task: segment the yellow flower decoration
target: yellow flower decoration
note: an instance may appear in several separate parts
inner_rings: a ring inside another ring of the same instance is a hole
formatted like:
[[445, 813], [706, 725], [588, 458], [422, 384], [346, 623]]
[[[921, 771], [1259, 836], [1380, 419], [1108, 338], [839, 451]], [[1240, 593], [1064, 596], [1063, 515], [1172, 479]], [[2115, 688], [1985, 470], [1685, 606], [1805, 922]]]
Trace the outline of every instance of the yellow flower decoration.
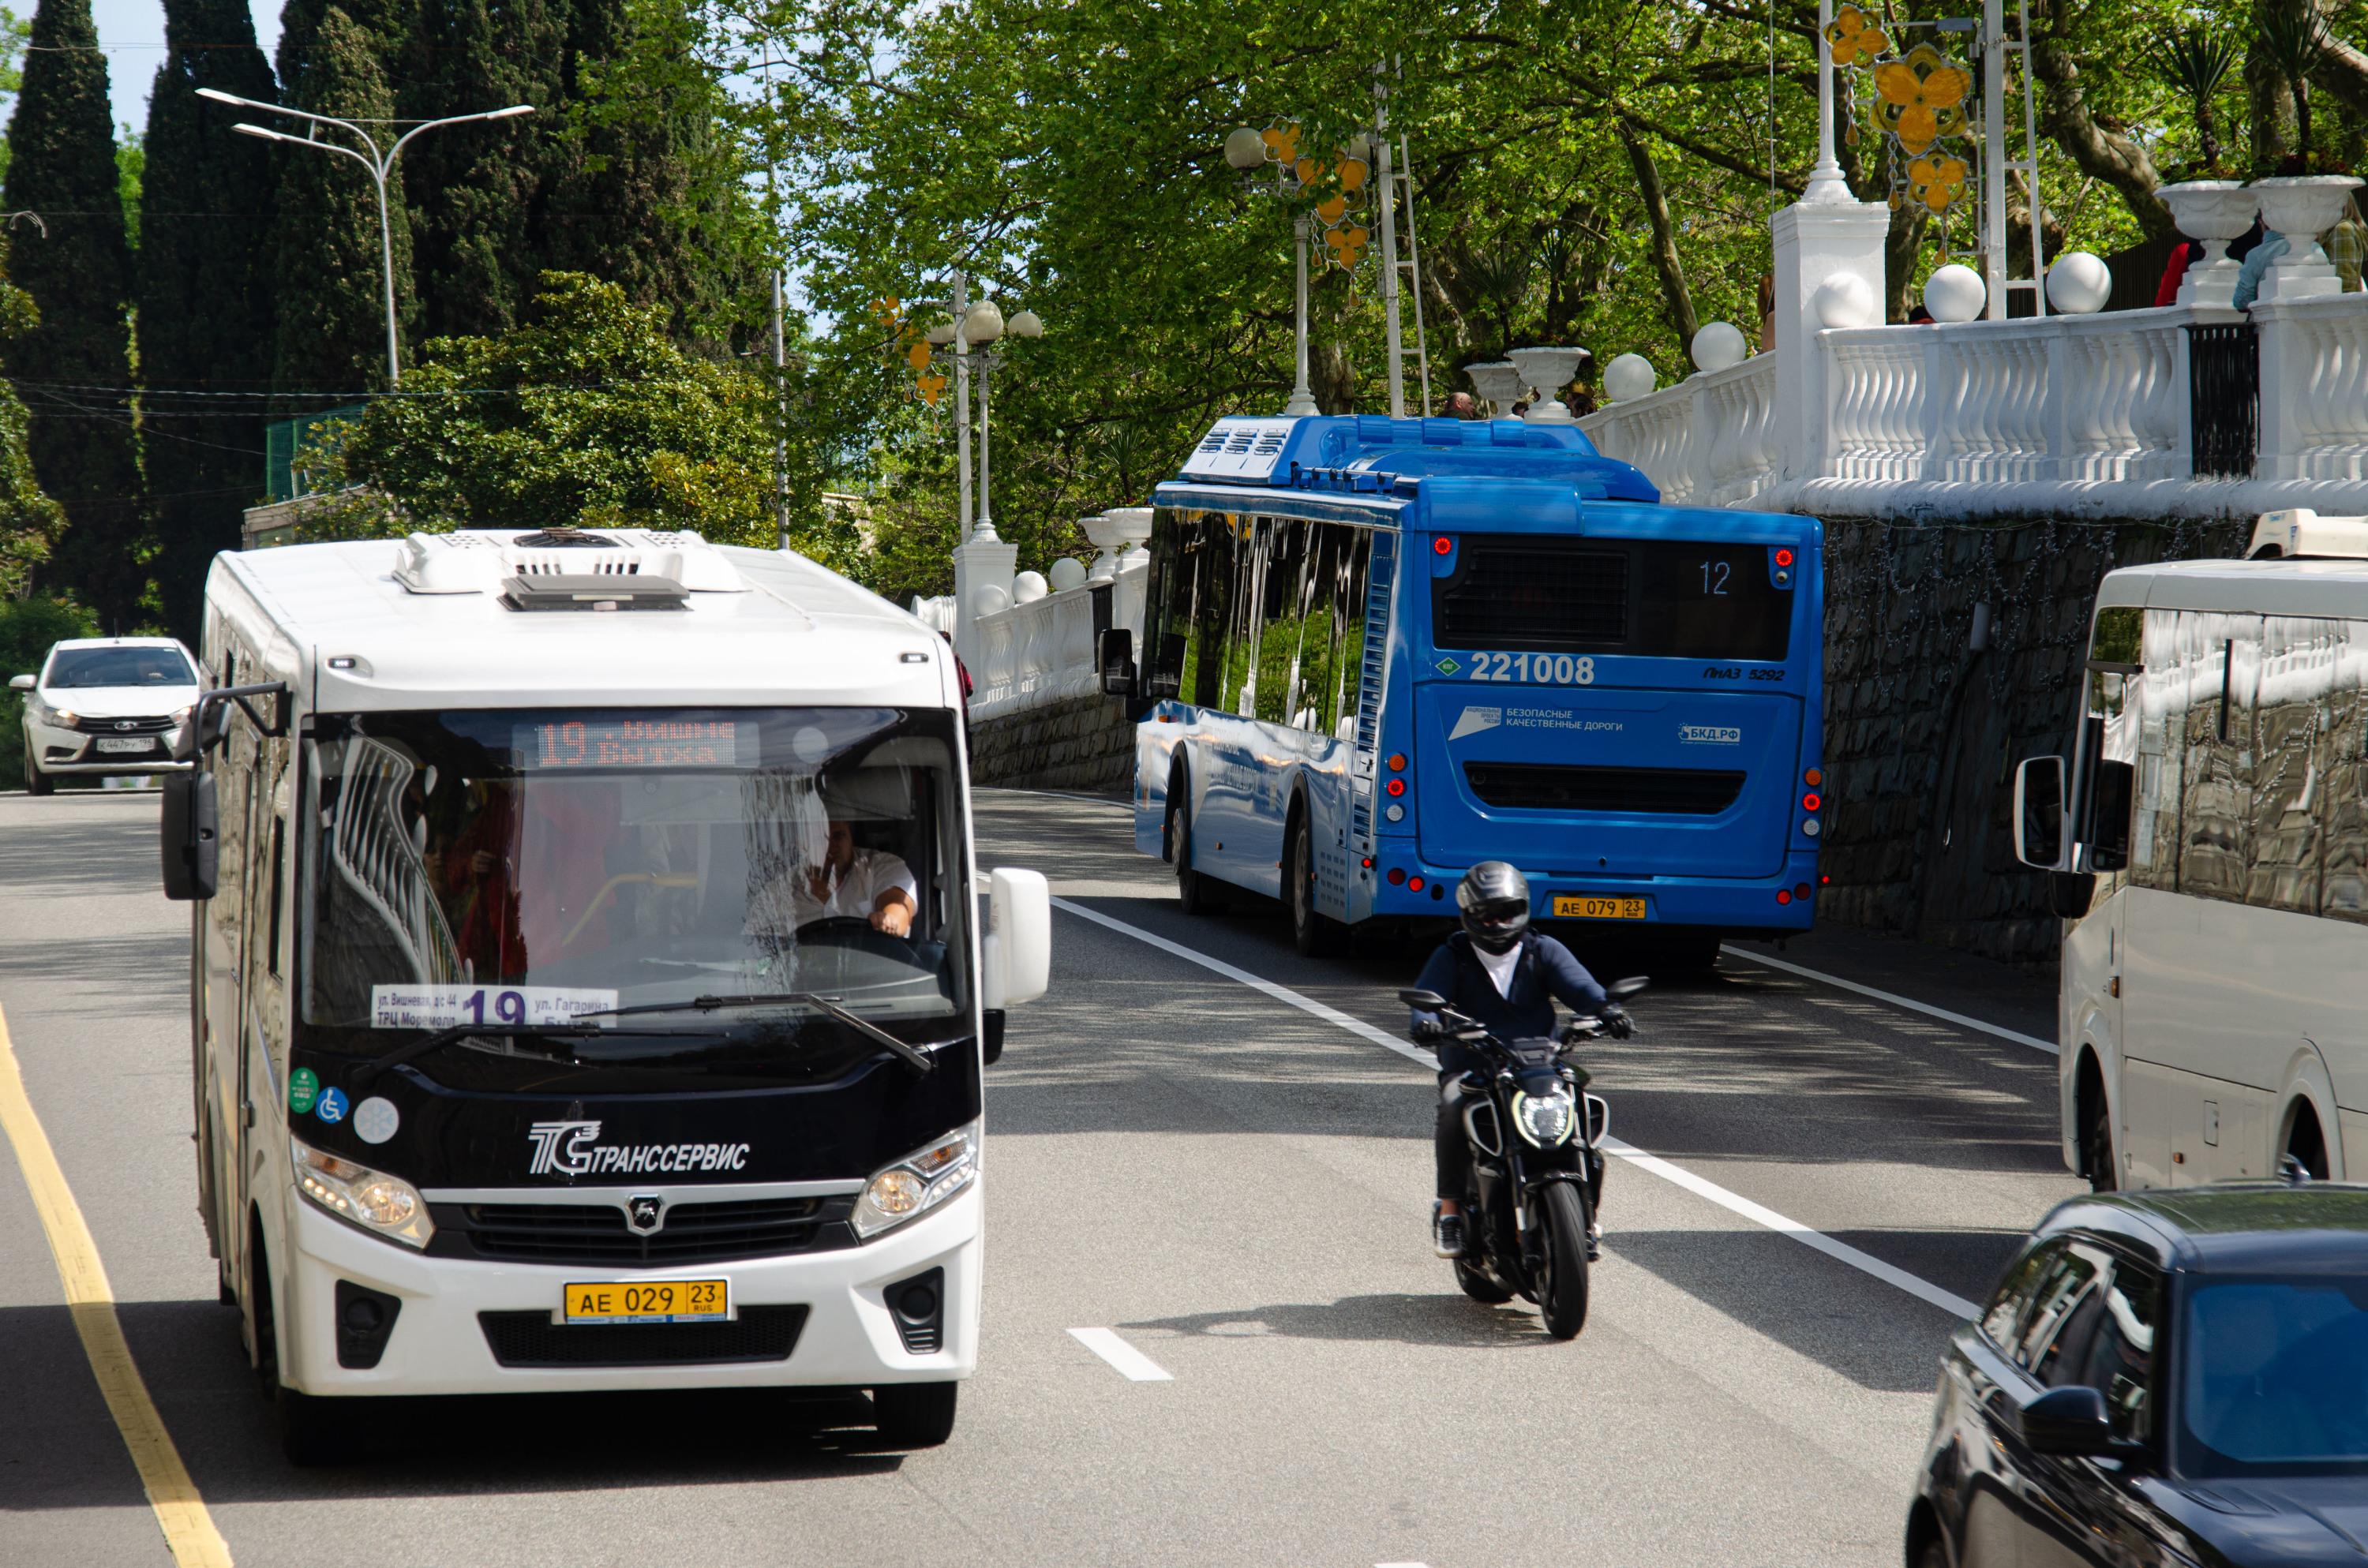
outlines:
[[1290, 165], [1297, 161], [1301, 129], [1297, 124], [1269, 126], [1259, 133], [1270, 161]]
[[1921, 44], [1902, 58], [1876, 67], [1873, 77], [1878, 96], [1877, 120], [1910, 155], [1923, 154], [1938, 139], [1960, 133], [1965, 121], [1964, 103], [1973, 84], [1968, 70], [1949, 61], [1930, 44]]
[[1843, 5], [1824, 33], [1836, 66], [1869, 67], [1892, 46], [1885, 31], [1855, 5]]
[[1353, 270], [1360, 261], [1370, 238], [1370, 231], [1360, 224], [1345, 224], [1326, 228], [1323, 236], [1327, 248], [1329, 261], [1344, 270]]
[[1965, 160], [1955, 157], [1936, 158], [1926, 156], [1912, 160], [1908, 169], [1911, 194], [1931, 212], [1937, 214], [1943, 212], [1964, 196], [1969, 170]]

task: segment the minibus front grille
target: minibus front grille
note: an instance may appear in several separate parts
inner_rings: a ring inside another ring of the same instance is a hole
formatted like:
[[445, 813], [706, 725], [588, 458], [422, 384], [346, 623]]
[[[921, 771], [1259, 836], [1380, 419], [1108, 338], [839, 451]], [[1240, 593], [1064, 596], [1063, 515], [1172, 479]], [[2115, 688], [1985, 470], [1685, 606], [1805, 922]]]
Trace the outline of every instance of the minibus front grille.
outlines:
[[1747, 775], [1741, 770], [1726, 770], [1467, 762], [1463, 771], [1473, 791], [1485, 804], [1497, 808], [1632, 813], [1711, 815], [1726, 810], [1737, 800]]
[[807, 1305], [743, 1306], [734, 1320], [710, 1324], [555, 1324], [549, 1311], [483, 1312], [478, 1314], [482, 1332], [497, 1364], [514, 1368], [592, 1368], [785, 1361], [791, 1355], [809, 1312]]
[[712, 1202], [678, 1202], [666, 1207], [660, 1228], [645, 1236], [629, 1230], [623, 1210], [613, 1202], [435, 1205], [438, 1253], [512, 1262], [625, 1267], [656, 1267], [796, 1254], [852, 1244], [852, 1233], [843, 1222], [852, 1205], [850, 1199], [794, 1198]]

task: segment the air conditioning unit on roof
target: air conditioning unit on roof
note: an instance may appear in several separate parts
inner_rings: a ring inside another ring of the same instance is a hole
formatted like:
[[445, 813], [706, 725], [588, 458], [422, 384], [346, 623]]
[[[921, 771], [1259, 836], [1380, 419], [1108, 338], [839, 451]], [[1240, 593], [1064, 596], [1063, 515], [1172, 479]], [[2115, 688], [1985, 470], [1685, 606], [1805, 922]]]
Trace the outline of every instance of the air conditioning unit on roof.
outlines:
[[444, 534], [413, 533], [399, 545], [394, 577], [410, 592], [422, 595], [500, 594], [506, 579], [550, 576], [589, 577], [643, 575], [671, 580], [691, 593], [737, 593], [748, 588], [730, 561], [696, 532], [640, 529], [582, 529], [561, 528], [537, 530], [461, 530]]
[[2308, 508], [2292, 508], [2260, 515], [2256, 523], [2247, 554], [2248, 560], [2288, 558], [2368, 558], [2368, 517], [2324, 517]]

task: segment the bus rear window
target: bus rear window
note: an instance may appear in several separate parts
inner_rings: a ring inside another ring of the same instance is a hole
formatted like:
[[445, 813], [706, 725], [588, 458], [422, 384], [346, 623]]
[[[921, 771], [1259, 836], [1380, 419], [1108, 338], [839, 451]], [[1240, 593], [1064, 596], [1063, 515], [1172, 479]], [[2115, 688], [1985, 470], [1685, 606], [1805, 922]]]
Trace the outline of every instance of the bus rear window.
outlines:
[[1772, 585], [1766, 546], [1681, 541], [1566, 540], [1520, 536], [1464, 536], [1460, 541], [1457, 569], [1433, 587], [1433, 642], [1441, 648], [1626, 653], [1649, 656], [1779, 661], [1786, 656], [1793, 595]]

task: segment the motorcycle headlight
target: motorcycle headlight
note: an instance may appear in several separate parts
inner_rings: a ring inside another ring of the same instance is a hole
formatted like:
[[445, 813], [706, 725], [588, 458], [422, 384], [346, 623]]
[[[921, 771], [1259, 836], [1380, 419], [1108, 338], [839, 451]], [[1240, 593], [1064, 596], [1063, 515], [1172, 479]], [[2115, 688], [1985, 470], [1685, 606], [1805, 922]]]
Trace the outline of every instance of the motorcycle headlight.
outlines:
[[942, 1203], [973, 1182], [978, 1174], [978, 1126], [975, 1122], [953, 1131], [918, 1152], [879, 1172], [871, 1178], [855, 1207], [849, 1221], [864, 1242]]
[[367, 1232], [417, 1248], [426, 1248], [435, 1231], [424, 1200], [416, 1188], [405, 1181], [290, 1139], [297, 1189], [315, 1205]]
[[1571, 1139], [1575, 1124], [1574, 1106], [1569, 1095], [1559, 1090], [1541, 1096], [1519, 1092], [1514, 1096], [1514, 1119], [1518, 1130], [1526, 1141], [1540, 1148], [1553, 1148]]

